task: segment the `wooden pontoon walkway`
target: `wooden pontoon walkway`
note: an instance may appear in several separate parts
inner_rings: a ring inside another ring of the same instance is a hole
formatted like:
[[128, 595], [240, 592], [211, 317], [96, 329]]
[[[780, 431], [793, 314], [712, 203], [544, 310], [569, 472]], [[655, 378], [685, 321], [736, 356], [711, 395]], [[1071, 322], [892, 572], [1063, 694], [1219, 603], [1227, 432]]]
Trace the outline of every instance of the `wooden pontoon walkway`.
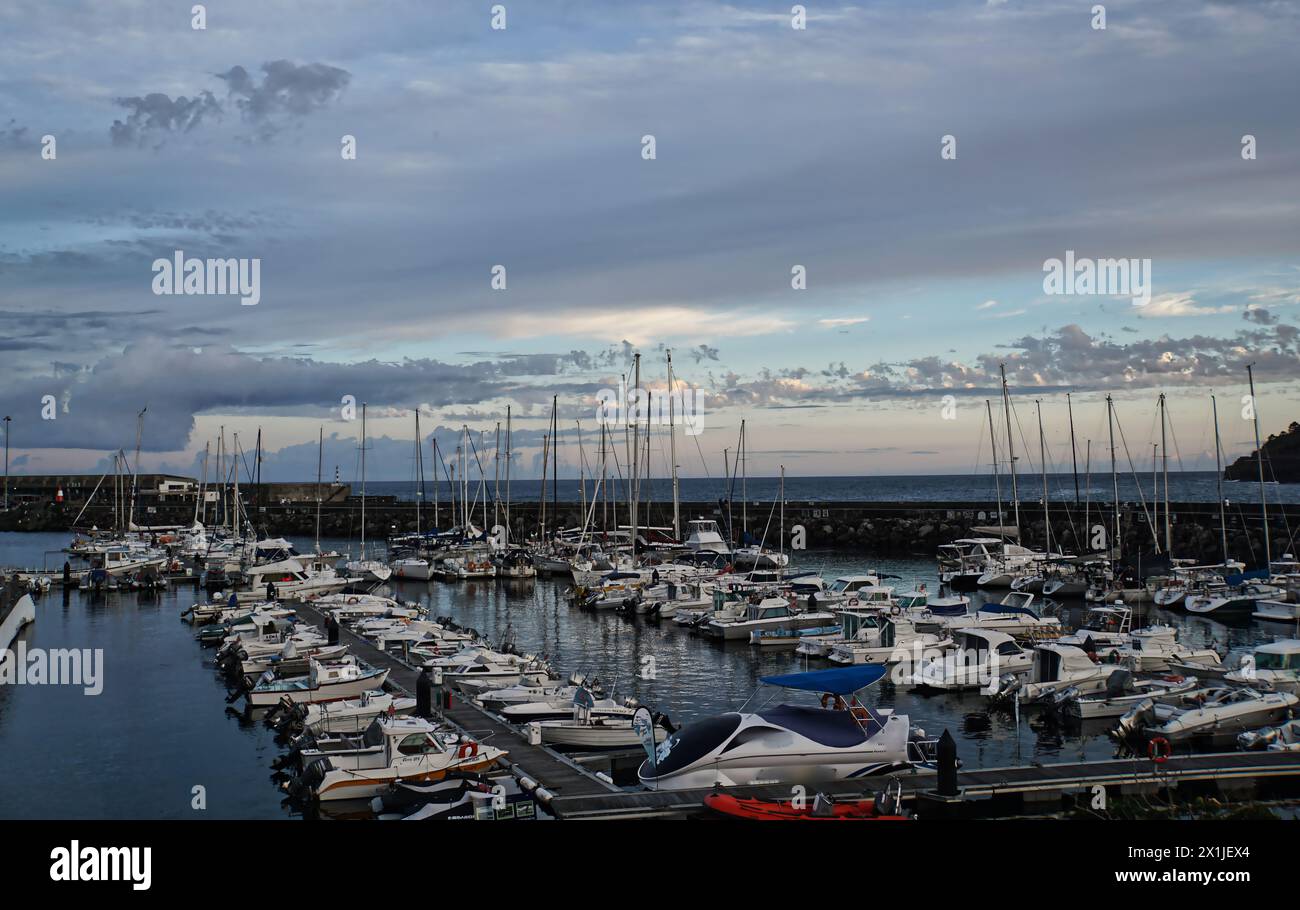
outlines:
[[[541, 788], [535, 795], [548, 810], [553, 798], [587, 798], [617, 794], [622, 791], [563, 755], [544, 746], [533, 745], [514, 727], [498, 719], [459, 694], [453, 693], [452, 708], [440, 711], [442, 717], [475, 739], [508, 751], [512, 774], [530, 791]], [[414, 696], [418, 672], [375, 646], [370, 641], [342, 627], [339, 637], [359, 659], [373, 666], [390, 670], [386, 686]], [[324, 616], [310, 604], [293, 606], [299, 616], [324, 630]]]
[[[1237, 784], [1252, 785], [1269, 779], [1300, 781], [1300, 753], [1260, 752], [1236, 752], [1173, 757], [1160, 767], [1146, 759], [1120, 759], [1022, 766], [958, 772], [959, 795], [943, 801], [955, 807], [974, 808], [1004, 796], [1030, 802], [1089, 792], [1095, 786], [1104, 786], [1114, 795], [1139, 792], [1152, 792], [1187, 784], [1209, 783], [1226, 790]], [[555, 799], [550, 810], [559, 817], [585, 819], [686, 816], [700, 813], [708, 789], [652, 792], [633, 792]], [[884, 778], [828, 783], [808, 790], [809, 799], [817, 789], [838, 798], [862, 797], [884, 787]], [[930, 773], [900, 775], [904, 802], [915, 805], [919, 800], [935, 801], [926, 795], [935, 788], [936, 776]], [[767, 798], [790, 798], [790, 785], [728, 788], [731, 795]]]

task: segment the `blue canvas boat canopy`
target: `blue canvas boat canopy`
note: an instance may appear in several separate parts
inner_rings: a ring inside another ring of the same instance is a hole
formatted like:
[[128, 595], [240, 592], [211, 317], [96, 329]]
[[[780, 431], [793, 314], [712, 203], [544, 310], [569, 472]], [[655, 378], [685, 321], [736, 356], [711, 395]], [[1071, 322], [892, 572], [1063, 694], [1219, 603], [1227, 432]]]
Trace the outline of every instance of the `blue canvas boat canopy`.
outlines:
[[855, 666], [802, 673], [761, 677], [761, 683], [780, 687], [841, 695], [853, 693], [878, 681], [886, 674], [885, 666], [864, 664]]

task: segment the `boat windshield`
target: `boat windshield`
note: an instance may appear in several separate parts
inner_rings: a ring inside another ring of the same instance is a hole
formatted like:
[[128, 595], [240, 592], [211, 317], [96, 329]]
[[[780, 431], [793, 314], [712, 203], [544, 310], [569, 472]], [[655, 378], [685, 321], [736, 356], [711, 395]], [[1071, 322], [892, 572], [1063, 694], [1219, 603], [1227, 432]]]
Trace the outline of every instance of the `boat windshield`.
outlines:
[[1255, 656], [1255, 669], [1271, 671], [1293, 669], [1300, 667], [1300, 655], [1284, 653], [1257, 652]]

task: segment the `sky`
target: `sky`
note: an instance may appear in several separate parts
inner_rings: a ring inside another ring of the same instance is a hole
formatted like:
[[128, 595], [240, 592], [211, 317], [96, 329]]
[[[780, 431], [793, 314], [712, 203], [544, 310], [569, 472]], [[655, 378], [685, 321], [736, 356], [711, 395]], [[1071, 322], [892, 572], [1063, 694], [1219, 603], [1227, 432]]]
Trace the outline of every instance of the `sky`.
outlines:
[[[1017, 0], [808, 4], [802, 29], [786, 3], [505, 1], [503, 23], [488, 2], [233, 1], [207, 4], [201, 30], [187, 3], [12, 0], [0, 6], [0, 394], [15, 472], [104, 471], [119, 448], [135, 454], [137, 413], [145, 409], [140, 470], [195, 474], [218, 435], [248, 451], [261, 430], [266, 479], [314, 478], [321, 432], [326, 470], [356, 478], [360, 403], [366, 402], [369, 477], [411, 478], [417, 410], [429, 464], [431, 436], [453, 453], [462, 427], [489, 450], [509, 408], [514, 476], [538, 474], [553, 400], [558, 402], [560, 474], [599, 462], [597, 396], [631, 373], [634, 353], [652, 397], [665, 389], [668, 351], [679, 387], [699, 393], [700, 434], [676, 433], [681, 474], [718, 476], [745, 426], [748, 473], [817, 476], [989, 471], [987, 398], [998, 404], [1005, 364], [1018, 457], [1037, 463], [1039, 402], [1049, 463], [1068, 466], [1072, 408], [1078, 446], [1105, 439], [1107, 393], [1134, 450], [1158, 440], [1157, 395], [1167, 393], [1171, 455], [1188, 467], [1214, 467], [1213, 393], [1228, 458], [1254, 449], [1245, 366], [1254, 363], [1257, 410], [1265, 436], [1300, 418], [1300, 94], [1300, 6], [1267, 0], [1156, 0], [1108, 5], [1103, 29], [1089, 3]], [[255, 306], [231, 294], [157, 294], [154, 263], [183, 257], [258, 260], [261, 292]], [[1149, 261], [1148, 294], [1047, 293], [1045, 262], [1073, 258]], [[652, 462], [666, 466], [667, 430], [654, 427]], [[1005, 416], [994, 412], [1000, 459], [1006, 460]]]

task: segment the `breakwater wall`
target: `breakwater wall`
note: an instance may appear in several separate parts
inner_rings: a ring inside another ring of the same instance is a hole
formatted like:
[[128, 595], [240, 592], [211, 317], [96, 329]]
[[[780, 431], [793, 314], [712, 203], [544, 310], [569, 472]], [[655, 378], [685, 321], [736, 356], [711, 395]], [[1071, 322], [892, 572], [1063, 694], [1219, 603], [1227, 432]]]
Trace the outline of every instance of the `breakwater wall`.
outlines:
[[[959, 537], [981, 535], [979, 528], [999, 524], [995, 502], [786, 502], [785, 504], [785, 548], [831, 549], [883, 556], [934, 556], [936, 546]], [[1216, 503], [1170, 503], [1172, 553], [1211, 563], [1221, 559], [1220, 516]], [[1071, 552], [1090, 549], [1100, 526], [1108, 538], [1113, 528], [1114, 511], [1110, 503], [1083, 505], [1053, 502], [1050, 511], [1053, 548]], [[746, 521], [739, 503], [683, 502], [680, 509], [682, 524], [693, 518], [715, 519], [725, 528], [730, 522], [739, 538], [743, 526], [752, 540], [776, 548], [781, 520], [772, 503], [750, 503]], [[1226, 509], [1229, 554], [1251, 566], [1263, 563], [1264, 539], [1260, 503], [1232, 502]], [[259, 506], [252, 502], [247, 509], [254, 524], [265, 533], [295, 537], [300, 543], [316, 534], [316, 504], [293, 503]], [[68, 531], [81, 507], [78, 503], [25, 503], [0, 514], [0, 531]], [[416, 529], [414, 502], [367, 501], [366, 537], [375, 540]], [[1126, 555], [1152, 550], [1152, 507], [1138, 502], [1120, 503], [1120, 526]], [[320, 534], [328, 538], [357, 538], [361, 530], [361, 505], [354, 499], [320, 508]], [[1300, 505], [1269, 505], [1268, 522], [1274, 557], [1295, 550], [1300, 530]], [[539, 534], [541, 515], [538, 503], [513, 503], [510, 508], [511, 539], [520, 540]], [[158, 505], [136, 515], [137, 524], [187, 524], [193, 520], [193, 507]], [[1021, 505], [1022, 542], [1041, 547], [1047, 538], [1041, 503]], [[581, 502], [561, 502], [547, 507], [547, 527], [580, 528], [585, 516]], [[601, 503], [595, 507], [595, 526], [628, 524], [626, 504]], [[671, 528], [671, 505], [655, 503], [642, 507], [643, 525]], [[91, 506], [81, 518], [80, 528], [113, 526], [113, 508]], [[505, 524], [504, 505], [484, 511], [481, 502], [472, 513], [475, 525]], [[453, 524], [449, 507], [444, 502], [438, 515], [442, 526]], [[1011, 525], [1014, 519], [1009, 505], [1003, 504], [1001, 524]], [[432, 525], [432, 508], [421, 509], [421, 527]], [[1163, 546], [1163, 512], [1154, 522]]]

